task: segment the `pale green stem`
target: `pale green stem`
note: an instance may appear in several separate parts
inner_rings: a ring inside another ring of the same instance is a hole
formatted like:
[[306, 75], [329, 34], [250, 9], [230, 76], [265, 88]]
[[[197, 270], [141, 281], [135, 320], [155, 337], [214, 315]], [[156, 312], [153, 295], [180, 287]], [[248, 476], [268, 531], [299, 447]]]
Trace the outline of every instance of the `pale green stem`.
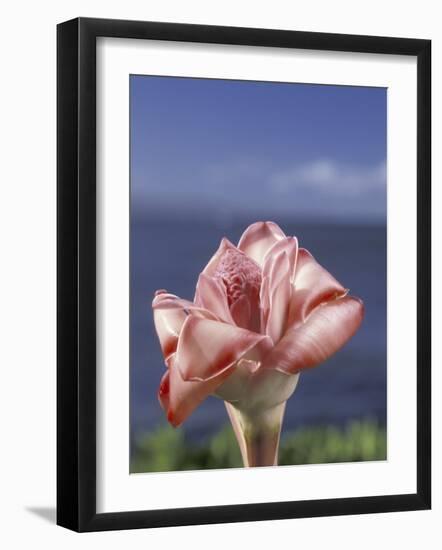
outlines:
[[245, 467], [261, 466], [273, 466], [278, 464], [278, 454], [280, 435], [285, 409], [285, 402], [273, 408], [260, 411], [249, 412], [240, 410], [233, 405], [226, 402], [226, 407], [241, 451], [243, 462]]

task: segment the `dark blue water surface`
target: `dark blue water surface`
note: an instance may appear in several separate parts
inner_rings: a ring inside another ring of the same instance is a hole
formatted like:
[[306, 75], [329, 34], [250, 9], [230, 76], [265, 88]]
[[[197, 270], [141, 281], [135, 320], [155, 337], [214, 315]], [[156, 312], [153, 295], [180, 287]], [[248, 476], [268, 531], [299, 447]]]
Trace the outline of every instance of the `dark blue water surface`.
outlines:
[[[288, 220], [276, 220], [288, 235], [297, 235], [301, 246], [310, 250], [321, 264], [355, 295], [363, 299], [366, 309], [365, 319], [359, 331], [347, 345], [326, 363], [301, 375], [297, 389], [288, 403], [284, 429], [289, 430], [305, 425], [326, 424], [344, 425], [349, 420], [371, 418], [386, 424], [386, 226], [356, 226], [317, 223], [298, 223]], [[223, 235], [236, 243], [245, 227], [254, 220], [205, 221], [199, 220], [168, 221], [151, 216], [133, 216], [131, 227], [131, 436], [132, 446], [138, 437], [166, 421], [157, 399], [157, 389], [165, 368], [152, 319], [151, 303], [154, 291], [162, 287], [184, 298], [192, 300], [198, 275], [216, 249]], [[191, 439], [200, 440], [216, 433], [228, 420], [222, 401], [210, 396], [185, 423], [183, 428]]]

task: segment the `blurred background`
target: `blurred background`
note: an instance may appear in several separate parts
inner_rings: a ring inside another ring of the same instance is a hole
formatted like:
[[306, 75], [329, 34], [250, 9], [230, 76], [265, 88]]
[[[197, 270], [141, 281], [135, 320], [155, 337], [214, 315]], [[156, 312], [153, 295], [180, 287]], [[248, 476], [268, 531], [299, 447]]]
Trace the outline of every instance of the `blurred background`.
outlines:
[[157, 399], [158, 385], [165, 368], [153, 324], [151, 302], [155, 289], [163, 288], [186, 299], [193, 299], [197, 277], [225, 235], [235, 244], [246, 226], [258, 220], [273, 220], [289, 235], [296, 235], [303, 246], [346, 287], [365, 301], [366, 315], [361, 329], [341, 351], [319, 367], [301, 375], [296, 391], [287, 405], [280, 456], [280, 464], [296, 464], [386, 459], [386, 118], [387, 90], [382, 88], [371, 88], [141, 76], [130, 77], [131, 111], [131, 348], [130, 451], [132, 472], [233, 467], [242, 465], [222, 401], [210, 396], [179, 429], [169, 428]]

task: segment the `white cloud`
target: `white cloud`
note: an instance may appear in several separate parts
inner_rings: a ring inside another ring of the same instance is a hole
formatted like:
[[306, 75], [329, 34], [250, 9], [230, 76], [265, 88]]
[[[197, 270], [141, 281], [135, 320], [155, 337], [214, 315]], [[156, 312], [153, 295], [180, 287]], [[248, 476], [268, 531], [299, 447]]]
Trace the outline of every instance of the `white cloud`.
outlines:
[[311, 162], [298, 165], [271, 175], [269, 181], [269, 185], [283, 194], [289, 193], [295, 190], [309, 190], [315, 194], [319, 192], [321, 196], [327, 195], [332, 197], [358, 195], [385, 190], [386, 180], [386, 165], [385, 161], [369, 166], [349, 165], [326, 159], [318, 159]]
[[213, 163], [202, 163], [197, 170], [185, 172], [178, 177], [158, 177], [155, 185], [132, 186], [132, 199], [133, 209], [143, 212], [148, 209], [158, 212], [172, 212], [175, 217], [217, 216], [222, 219], [234, 216], [267, 217], [271, 219], [280, 216], [301, 219], [332, 219], [356, 222], [384, 221], [386, 214], [386, 161], [363, 165], [324, 158], [308, 162], [294, 162], [290, 165], [278, 165], [276, 159], [245, 157], [232, 158]]

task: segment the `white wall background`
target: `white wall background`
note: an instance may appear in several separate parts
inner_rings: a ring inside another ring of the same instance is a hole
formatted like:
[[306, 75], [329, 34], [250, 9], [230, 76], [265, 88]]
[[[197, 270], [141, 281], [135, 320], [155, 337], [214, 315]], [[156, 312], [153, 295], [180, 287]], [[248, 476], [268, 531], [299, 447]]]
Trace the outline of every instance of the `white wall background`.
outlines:
[[[433, 434], [434, 448], [433, 467], [434, 511], [364, 516], [312, 519], [77, 535], [55, 526], [55, 123], [55, 23], [79, 16], [101, 17], [276, 28], [316, 31], [429, 38], [433, 40], [433, 193], [434, 235], [439, 236], [442, 230], [440, 218], [442, 166], [440, 152], [442, 148], [441, 100], [442, 94], [442, 17], [436, 0], [389, 2], [375, 0], [360, 2], [342, 0], [307, 2], [266, 2], [225, 0], [217, 3], [197, 0], [152, 2], [85, 0], [58, 2], [47, 1], [6, 3], [2, 8], [1, 54], [2, 79], [0, 108], [1, 156], [0, 244], [1, 262], [0, 277], [1, 371], [3, 375], [0, 387], [0, 513], [1, 521], [0, 540], [3, 547], [10, 549], [43, 546], [48, 549], [105, 546], [110, 549], [125, 545], [134, 548], [237, 548], [247, 544], [259, 549], [272, 547], [279, 542], [290, 548], [326, 548], [352, 549], [440, 547], [442, 514], [441, 467], [442, 462], [441, 397], [441, 294], [439, 285], [434, 285]], [[434, 237], [434, 282], [442, 278], [440, 240]]]

